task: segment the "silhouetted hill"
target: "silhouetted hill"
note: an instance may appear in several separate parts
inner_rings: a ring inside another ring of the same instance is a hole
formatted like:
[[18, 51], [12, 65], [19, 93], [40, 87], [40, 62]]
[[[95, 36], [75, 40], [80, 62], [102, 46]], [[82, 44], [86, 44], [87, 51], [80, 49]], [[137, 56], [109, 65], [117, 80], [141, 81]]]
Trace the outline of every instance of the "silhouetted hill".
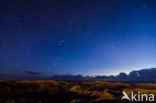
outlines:
[[135, 80], [139, 81], [137, 80], [142, 81], [156, 81], [156, 74], [155, 76], [156, 72], [156, 68], [152, 68], [150, 69], [143, 69], [138, 71], [134, 71], [130, 72], [129, 76], [129, 80], [135, 81]]

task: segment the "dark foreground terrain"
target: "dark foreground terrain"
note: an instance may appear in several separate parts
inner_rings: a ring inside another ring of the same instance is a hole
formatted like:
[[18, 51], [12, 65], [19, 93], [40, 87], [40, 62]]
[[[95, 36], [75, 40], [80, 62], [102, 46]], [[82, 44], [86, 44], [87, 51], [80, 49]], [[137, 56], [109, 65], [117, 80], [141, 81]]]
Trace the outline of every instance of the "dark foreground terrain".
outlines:
[[[135, 91], [139, 91], [145, 93], [152, 93], [156, 94], [156, 84], [130, 84], [116, 83], [104, 82], [100, 81], [92, 82], [83, 82], [79, 83], [75, 82], [52, 81], [0, 81], [0, 103], [120, 103], [120, 100], [123, 95], [122, 94], [123, 90], [127, 92], [128, 94], [131, 90]], [[128, 103], [128, 101], [124, 102]]]

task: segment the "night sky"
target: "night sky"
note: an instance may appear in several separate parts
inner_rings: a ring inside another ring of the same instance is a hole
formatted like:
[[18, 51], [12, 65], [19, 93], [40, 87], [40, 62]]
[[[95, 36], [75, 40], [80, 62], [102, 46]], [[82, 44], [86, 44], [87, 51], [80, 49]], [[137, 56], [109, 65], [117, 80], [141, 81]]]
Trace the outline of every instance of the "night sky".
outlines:
[[71, 74], [78, 75], [76, 74], [89, 75], [104, 75], [117, 74], [120, 72], [125, 72], [127, 73], [134, 70], [145, 68], [156, 67], [156, 0], [0, 0], [0, 74], [24, 74], [26, 71], [42, 73], [42, 75], [65, 74]]

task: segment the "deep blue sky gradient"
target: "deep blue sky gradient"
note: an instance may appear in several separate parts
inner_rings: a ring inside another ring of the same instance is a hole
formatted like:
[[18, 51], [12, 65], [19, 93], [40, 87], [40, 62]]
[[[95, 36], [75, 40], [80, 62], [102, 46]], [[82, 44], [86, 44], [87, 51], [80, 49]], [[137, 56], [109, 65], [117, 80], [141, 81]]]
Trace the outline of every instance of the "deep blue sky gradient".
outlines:
[[156, 66], [156, 4], [156, 0], [1, 0], [0, 3], [0, 72], [6, 74], [8, 73], [21, 74], [25, 71], [29, 71], [40, 72], [45, 75], [62, 74], [76, 74], [89, 75], [116, 74], [120, 72], [128, 72], [136, 69], [147, 68]]

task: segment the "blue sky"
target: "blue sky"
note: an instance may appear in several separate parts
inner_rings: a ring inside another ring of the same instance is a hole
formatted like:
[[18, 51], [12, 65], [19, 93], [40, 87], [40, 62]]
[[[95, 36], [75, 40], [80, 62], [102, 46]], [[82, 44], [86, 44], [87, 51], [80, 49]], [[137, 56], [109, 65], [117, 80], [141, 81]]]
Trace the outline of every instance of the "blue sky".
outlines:
[[0, 10], [1, 14], [0, 19], [0, 58], [0, 73], [8, 73], [21, 74], [25, 71], [29, 71], [40, 72], [45, 75], [62, 74], [71, 74], [94, 75], [105, 75], [116, 74], [120, 72], [127, 72], [138, 69], [154, 67], [156, 66], [156, 54], [155, 56], [156, 48], [156, 13], [155, 0], [84, 0], [46, 0], [42, 0], [37, 2], [34, 0], [17, 0], [13, 1], [9, 0], [2, 0], [0, 4]]

